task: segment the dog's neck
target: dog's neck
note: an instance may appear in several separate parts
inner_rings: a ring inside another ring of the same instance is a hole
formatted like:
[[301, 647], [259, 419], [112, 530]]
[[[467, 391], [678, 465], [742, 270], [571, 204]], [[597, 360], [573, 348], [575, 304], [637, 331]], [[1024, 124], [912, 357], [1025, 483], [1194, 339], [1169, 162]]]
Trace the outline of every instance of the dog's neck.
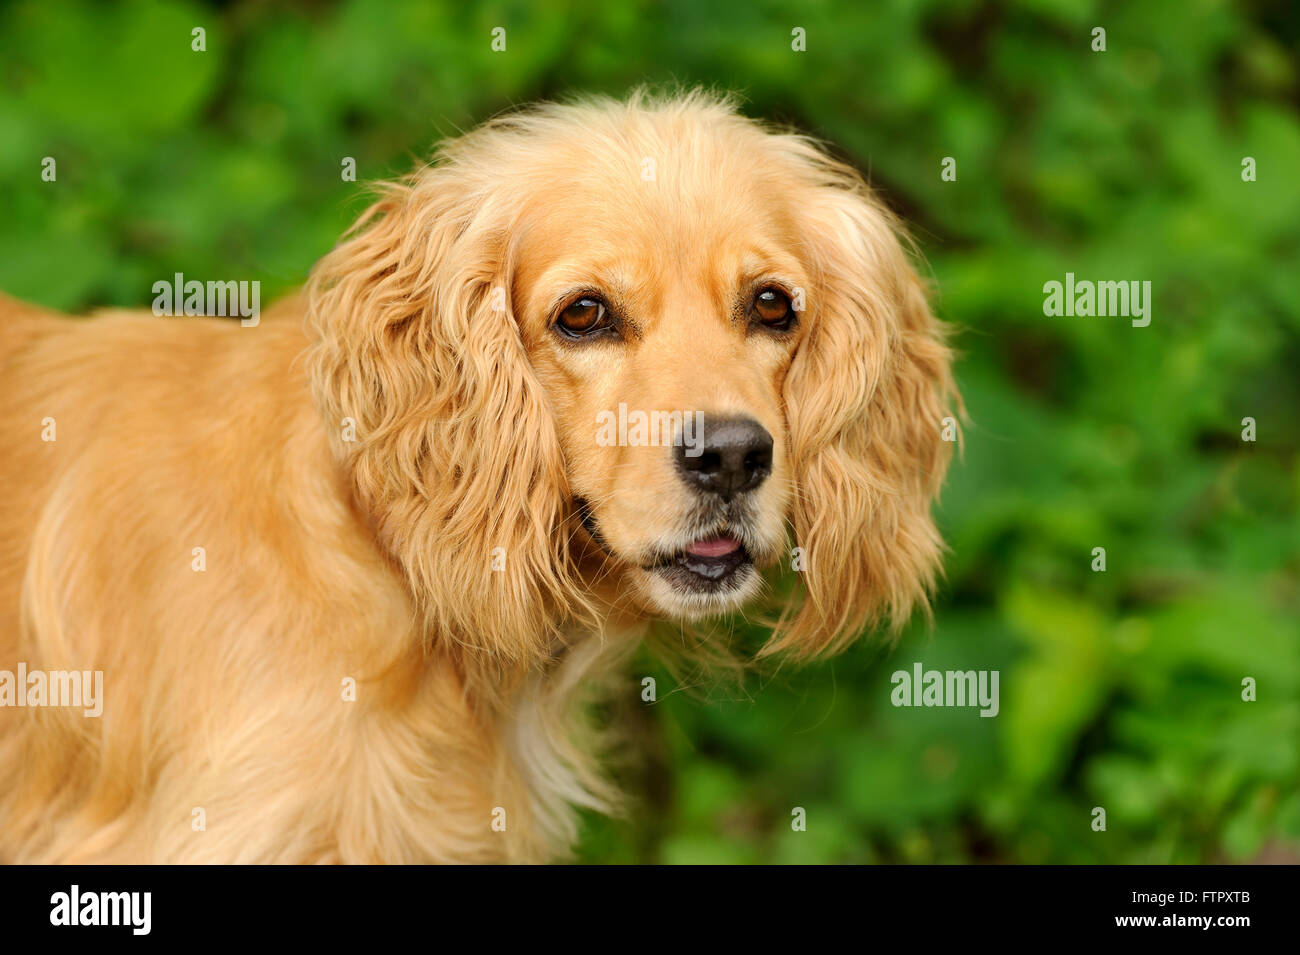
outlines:
[[619, 802], [618, 790], [600, 773], [600, 761], [611, 742], [611, 728], [592, 723], [590, 705], [620, 692], [634, 692], [630, 683], [621, 678], [622, 666], [640, 642], [639, 627], [613, 633], [596, 634], [570, 631], [544, 666], [533, 671], [512, 693], [503, 728], [503, 740], [507, 756], [527, 795], [533, 822], [548, 844], [561, 852], [577, 843], [579, 809], [609, 813]]

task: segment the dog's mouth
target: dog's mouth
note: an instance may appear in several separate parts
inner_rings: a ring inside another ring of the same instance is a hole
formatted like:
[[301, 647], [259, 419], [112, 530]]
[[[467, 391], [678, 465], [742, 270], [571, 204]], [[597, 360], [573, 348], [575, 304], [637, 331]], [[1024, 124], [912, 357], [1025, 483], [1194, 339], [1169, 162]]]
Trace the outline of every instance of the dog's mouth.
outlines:
[[[753, 594], [760, 580], [753, 545], [746, 543], [748, 536], [740, 530], [747, 524], [732, 517], [718, 515], [703, 525], [707, 530], [697, 530], [681, 547], [682, 536], [654, 550], [634, 563], [650, 584], [649, 598], [666, 615], [692, 617], [717, 612], [739, 604]], [[580, 523], [596, 546], [608, 559], [618, 559], [618, 555], [606, 539], [588, 501], [580, 497], [575, 500]]]
[[753, 567], [753, 560], [743, 542], [730, 534], [718, 533], [697, 539], [681, 550], [664, 555], [643, 569], [658, 575], [677, 589], [699, 593], [709, 593], [723, 591], [736, 587]]

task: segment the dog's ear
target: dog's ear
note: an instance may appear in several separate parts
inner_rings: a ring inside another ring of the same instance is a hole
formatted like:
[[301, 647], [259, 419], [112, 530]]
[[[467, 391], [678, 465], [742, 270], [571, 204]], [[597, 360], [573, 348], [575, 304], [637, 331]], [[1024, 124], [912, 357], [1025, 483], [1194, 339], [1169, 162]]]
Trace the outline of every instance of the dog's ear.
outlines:
[[544, 654], [576, 592], [564, 523], [567, 490], [554, 423], [525, 353], [509, 300], [510, 253], [501, 230], [487, 225], [490, 199], [459, 179], [454, 165], [426, 169], [405, 183], [392, 184], [356, 224], [347, 239], [316, 265], [308, 289], [309, 323], [315, 338], [311, 359], [312, 388], [361, 506], [382, 543], [403, 569], [434, 639], [460, 645], [501, 665], [529, 664]]
[[811, 218], [803, 228], [818, 273], [804, 303], [809, 327], [786, 379], [785, 392], [796, 488], [792, 522], [797, 546], [802, 547], [804, 599], [787, 609], [764, 653], [786, 650], [801, 656], [836, 650], [884, 618], [900, 628], [918, 604], [926, 607], [944, 549], [930, 512], [951, 456], [956, 419], [946, 422], [948, 401], [957, 397], [950, 370], [951, 354], [927, 302], [927, 296], [899, 240], [898, 226], [854, 170], [804, 146], [801, 160], [818, 178], [801, 211]]

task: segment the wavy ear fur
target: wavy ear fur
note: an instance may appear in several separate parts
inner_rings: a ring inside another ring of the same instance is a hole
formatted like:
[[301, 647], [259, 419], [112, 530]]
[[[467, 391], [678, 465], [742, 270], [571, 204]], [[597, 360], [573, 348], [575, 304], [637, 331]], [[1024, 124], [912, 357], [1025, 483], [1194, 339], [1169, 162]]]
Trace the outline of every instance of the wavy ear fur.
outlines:
[[763, 653], [785, 650], [804, 656], [837, 650], [885, 617], [899, 628], [933, 588], [943, 546], [930, 512], [951, 458], [951, 443], [941, 437], [949, 400], [960, 403], [950, 371], [951, 355], [922, 286], [900, 242], [898, 225], [852, 168], [830, 159], [805, 141], [794, 140], [798, 159], [816, 180], [804, 210], [813, 220], [804, 228], [820, 273], [806, 303], [810, 328], [787, 377], [785, 391], [796, 485], [793, 524], [795, 541], [805, 552], [805, 599], [782, 619]]
[[[567, 490], [554, 423], [526, 356], [508, 299], [512, 264], [505, 229], [490, 226], [499, 205], [488, 188], [475, 186], [452, 161], [386, 186], [381, 198], [359, 218], [348, 238], [317, 265], [308, 288], [309, 323], [315, 341], [309, 358], [315, 396], [360, 505], [386, 549], [403, 570], [433, 639], [487, 654], [491, 665], [528, 665], [545, 655], [577, 593], [563, 525]], [[355, 423], [355, 439], [346, 440], [347, 418]]]

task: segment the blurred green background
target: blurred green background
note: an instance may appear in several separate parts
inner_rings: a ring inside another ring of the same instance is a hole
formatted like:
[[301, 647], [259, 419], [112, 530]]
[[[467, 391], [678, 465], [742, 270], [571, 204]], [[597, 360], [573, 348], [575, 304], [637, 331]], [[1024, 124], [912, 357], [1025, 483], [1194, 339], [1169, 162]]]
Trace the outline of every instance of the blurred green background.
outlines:
[[[792, 123], [842, 148], [913, 227], [938, 289], [937, 311], [960, 329], [958, 376], [972, 419], [939, 512], [952, 552], [933, 630], [918, 624], [890, 651], [873, 640], [822, 666], [758, 670], [739, 688], [694, 678], [689, 693], [648, 657], [629, 678], [627, 701], [604, 714], [629, 725], [643, 765], [624, 772], [639, 800], [624, 820], [587, 819], [579, 858], [593, 861], [732, 862], [1105, 862], [1300, 861], [1300, 440], [1300, 10], [1292, 3], [933, 0], [791, 4], [767, 1], [467, 4], [359, 1], [336, 4], [16, 3], [0, 11], [0, 291], [65, 309], [149, 304], [152, 282], [175, 273], [262, 280], [264, 301], [298, 283], [366, 202], [359, 184], [340, 179], [341, 158], [355, 157], [359, 181], [402, 174], [444, 137], [509, 106], [581, 90], [621, 94], [639, 82], [701, 83], [742, 92], [748, 114]], [[888, 675], [919, 661], [928, 668], [1000, 670], [1001, 714], [984, 720], [974, 710], [893, 708]], [[1149, 328], [1118, 319], [1044, 317], [1042, 284], [1070, 271], [1080, 278], [1151, 280], [1154, 304]], [[659, 703], [639, 702], [642, 674], [659, 677]], [[57, 183], [40, 180], [44, 156], [57, 158]], [[942, 157], [957, 159], [957, 181], [940, 180]], [[491, 29], [506, 27], [506, 52], [491, 51]], [[1242, 418], [1257, 420], [1258, 440], [1242, 442]], [[1257, 680], [1257, 702], [1242, 702], [1243, 678]], [[807, 810], [807, 831], [791, 830], [793, 807]], [[1091, 50], [1093, 27], [1106, 28], [1106, 52]], [[1089, 569], [1097, 546], [1107, 548], [1106, 572]], [[192, 28], [206, 29], [206, 52], [191, 50]], [[1256, 160], [1257, 182], [1242, 181], [1242, 158]], [[791, 50], [793, 28], [806, 29], [806, 53]], [[1107, 809], [1106, 832], [1091, 829], [1096, 806]]]

